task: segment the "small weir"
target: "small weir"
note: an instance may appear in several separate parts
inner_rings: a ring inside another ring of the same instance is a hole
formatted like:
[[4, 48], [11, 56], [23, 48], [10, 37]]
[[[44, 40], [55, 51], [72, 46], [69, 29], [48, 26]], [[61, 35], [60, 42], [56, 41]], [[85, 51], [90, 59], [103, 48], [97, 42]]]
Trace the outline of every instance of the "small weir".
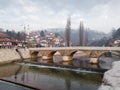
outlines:
[[23, 65], [34, 66], [42, 68], [49, 68], [56, 69], [67, 70], [79, 72], [84, 72], [88, 73], [86, 72], [91, 73], [97, 73], [102, 74], [109, 69], [105, 69], [93, 68], [89, 68], [85, 67], [87, 68], [83, 67], [81, 68], [77, 66], [73, 66], [60, 64], [44, 63], [42, 62], [31, 62], [25, 61], [24, 63], [20, 63]]

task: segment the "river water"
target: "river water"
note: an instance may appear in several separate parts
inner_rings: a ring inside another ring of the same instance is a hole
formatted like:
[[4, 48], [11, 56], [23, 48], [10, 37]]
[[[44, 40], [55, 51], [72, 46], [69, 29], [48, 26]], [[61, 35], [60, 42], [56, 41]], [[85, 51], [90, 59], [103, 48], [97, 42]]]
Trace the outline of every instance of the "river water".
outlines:
[[[0, 70], [2, 73], [0, 73], [0, 77], [4, 80], [15, 82], [27, 85], [27, 86], [31, 86], [39, 90], [89, 90], [98, 90], [96, 89], [100, 86], [102, 78], [102, 74], [86, 72], [74, 71], [66, 69], [61, 69], [45, 67], [36, 65], [32, 66], [29, 64], [11, 64], [9, 65], [2, 66], [1, 65]], [[8, 87], [12, 90], [30, 90], [28, 89], [24, 89], [24, 86], [22, 89], [13, 87]], [[0, 86], [0, 88], [3, 88], [3, 90], [8, 90], [5, 86], [9, 86], [9, 83], [3, 87]], [[1, 81], [0, 84], [1, 86]]]
[[[50, 60], [47, 62], [43, 60], [39, 59], [36, 60], [36, 62], [28, 63], [29, 62], [21, 63], [15, 63], [7, 65], [4, 65], [0, 66], [0, 79], [1, 77], [0, 84], [0, 88], [2, 88], [2, 90], [9, 90], [7, 89], [14, 90], [97, 90], [101, 84], [102, 82], [103, 74], [104, 74], [101, 70], [106, 69], [111, 67], [111, 65], [106, 66], [106, 64], [103, 60], [99, 65], [92, 65], [88, 64], [88, 58], [81, 59], [79, 60], [74, 58], [72, 62], [66, 63], [64, 63], [59, 60], [60, 58], [58, 55], [57, 58], [58, 60], [53, 59], [53, 61]], [[89, 70], [90, 67], [91, 69], [92, 67], [93, 71]], [[97, 73], [95, 70], [94, 72], [94, 68], [96, 70], [97, 68]], [[43, 63], [47, 63], [48, 64], [43, 64]], [[31, 87], [26, 87], [26, 86], [30, 86]], [[109, 59], [111, 58], [107, 58], [105, 59]], [[109, 60], [109, 62], [111, 61], [113, 60]], [[68, 66], [70, 67], [65, 67]], [[54, 66], [55, 65], [57, 66]], [[100, 72], [99, 71], [100, 69]], [[9, 81], [11, 82], [8, 82]]]

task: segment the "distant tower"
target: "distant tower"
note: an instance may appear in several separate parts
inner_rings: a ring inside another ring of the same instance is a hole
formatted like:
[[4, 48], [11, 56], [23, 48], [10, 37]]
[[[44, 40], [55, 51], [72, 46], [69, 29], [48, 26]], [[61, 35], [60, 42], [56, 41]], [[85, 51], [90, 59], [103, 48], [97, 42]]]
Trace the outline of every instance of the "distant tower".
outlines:
[[82, 46], [84, 45], [84, 29], [83, 22], [80, 22], [79, 33], [79, 45]]
[[27, 35], [29, 35], [29, 29], [30, 31], [29, 25], [28, 23], [27, 28]]
[[26, 26], [24, 26], [24, 44], [26, 40]]
[[66, 30], [66, 46], [70, 46], [70, 42], [71, 40], [70, 36], [71, 30], [71, 26], [70, 15], [67, 21]]

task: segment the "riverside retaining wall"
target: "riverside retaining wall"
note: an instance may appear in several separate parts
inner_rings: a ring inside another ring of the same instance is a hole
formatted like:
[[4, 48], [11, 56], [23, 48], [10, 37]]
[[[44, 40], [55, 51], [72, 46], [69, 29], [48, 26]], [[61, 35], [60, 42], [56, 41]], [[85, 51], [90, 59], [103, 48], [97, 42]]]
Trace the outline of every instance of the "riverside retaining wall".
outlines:
[[120, 61], [115, 61], [114, 63], [113, 61], [112, 67], [113, 68], [104, 73], [103, 82], [99, 89], [97, 90], [120, 90]]
[[[16, 52], [15, 48], [11, 48], [13, 49], [0, 49], [0, 64], [5, 64], [10, 63], [14, 61], [20, 60], [21, 58], [17, 51]], [[21, 54], [23, 58], [23, 59], [30, 58], [29, 51], [29, 49], [19, 49], [19, 51]]]

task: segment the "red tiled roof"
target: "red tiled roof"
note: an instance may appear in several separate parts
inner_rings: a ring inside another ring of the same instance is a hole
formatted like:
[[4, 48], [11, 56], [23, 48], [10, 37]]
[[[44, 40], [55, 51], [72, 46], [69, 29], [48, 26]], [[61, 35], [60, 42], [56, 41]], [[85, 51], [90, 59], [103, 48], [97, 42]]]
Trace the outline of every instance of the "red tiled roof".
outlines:
[[0, 41], [3, 42], [11, 42], [11, 40], [7, 38], [0, 38]]
[[6, 34], [1, 32], [0, 35], [0, 37], [8, 37], [8, 35], [6, 35]]
[[5, 38], [0, 38], [0, 42], [13, 42], [20, 43], [21, 41], [13, 39]]
[[20, 43], [21, 41], [20, 40], [12, 39], [11, 38], [11, 42], [13, 42]]

